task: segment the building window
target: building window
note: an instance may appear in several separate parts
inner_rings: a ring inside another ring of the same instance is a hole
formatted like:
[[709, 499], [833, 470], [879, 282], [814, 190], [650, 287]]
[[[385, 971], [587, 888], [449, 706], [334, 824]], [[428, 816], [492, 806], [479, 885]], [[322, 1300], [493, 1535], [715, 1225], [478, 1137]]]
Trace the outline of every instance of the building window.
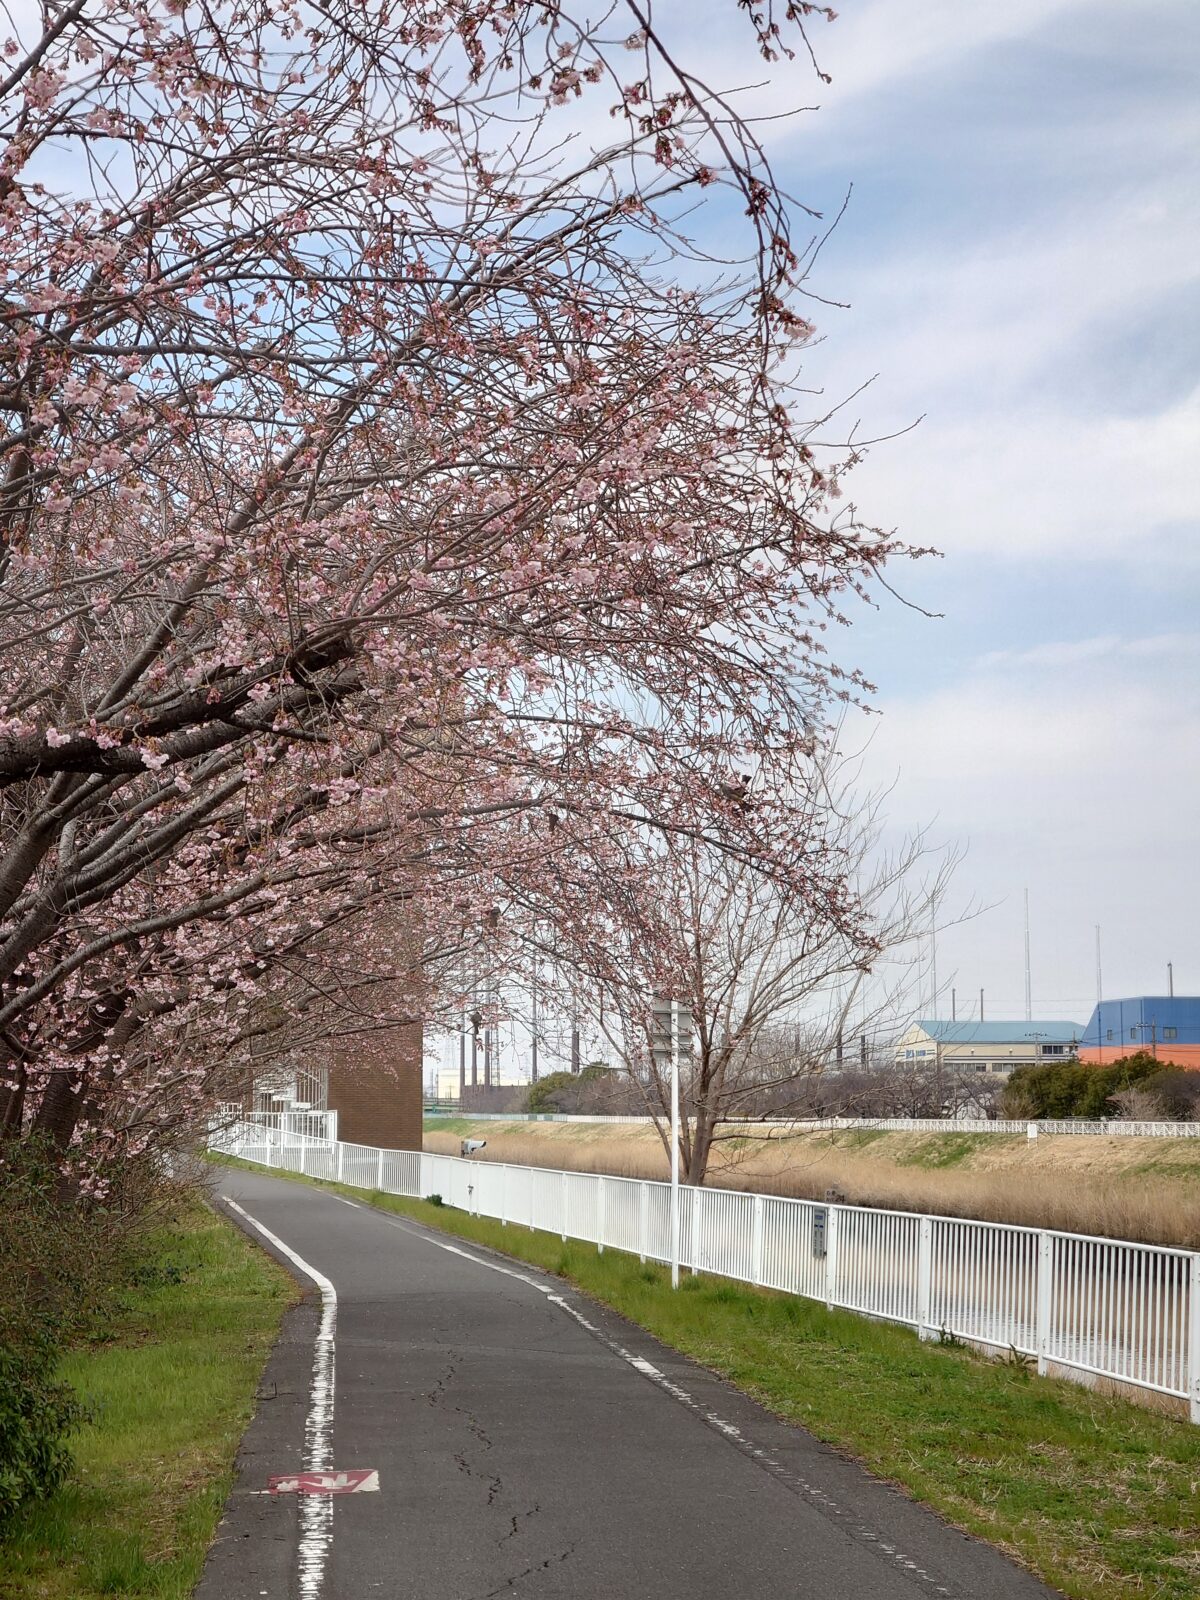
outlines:
[[1107, 1040], [1111, 1042], [1113, 1039], [1113, 1031], [1111, 1028], [1107, 1030]]
[[1164, 1027], [1163, 1032], [1163, 1036], [1164, 1040], [1169, 1039], [1176, 1039], [1178, 1031], [1176, 1027]]
[[1065, 1045], [1042, 1045], [1040, 1052], [1043, 1056], [1061, 1056], [1065, 1054]]
[[1131, 1041], [1136, 1041], [1137, 1035], [1137, 1027], [1135, 1026], [1130, 1028], [1130, 1037]]

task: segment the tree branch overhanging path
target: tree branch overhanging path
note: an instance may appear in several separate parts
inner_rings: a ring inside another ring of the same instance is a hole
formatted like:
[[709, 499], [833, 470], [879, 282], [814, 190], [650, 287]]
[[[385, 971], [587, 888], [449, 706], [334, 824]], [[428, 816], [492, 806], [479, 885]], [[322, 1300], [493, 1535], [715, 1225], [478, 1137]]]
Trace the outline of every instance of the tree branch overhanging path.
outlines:
[[[560, 891], [575, 862], [635, 898], [666, 840], [688, 840], [795, 893], [849, 936], [856, 911], [838, 851], [813, 848], [816, 736], [830, 704], [868, 689], [829, 657], [820, 633], [903, 547], [836, 509], [838, 464], [811, 449], [780, 372], [813, 331], [800, 309], [806, 263], [754, 129], [692, 75], [630, 2], [594, 25], [565, 5], [324, 6], [281, 0], [209, 10], [117, 0], [48, 12], [7, 43], [0, 177], [0, 993], [0, 1126], [8, 1137], [51, 1136], [84, 1175], [184, 1128], [248, 1062], [378, 1016], [378, 994], [402, 1017], [454, 1007], [463, 953], [559, 918], [565, 939], [589, 936]], [[742, 217], [742, 267], [699, 285], [684, 216], [717, 196]], [[769, 59], [802, 45], [809, 5], [746, 15]], [[736, 774], [754, 771], [756, 804], [743, 804]]]

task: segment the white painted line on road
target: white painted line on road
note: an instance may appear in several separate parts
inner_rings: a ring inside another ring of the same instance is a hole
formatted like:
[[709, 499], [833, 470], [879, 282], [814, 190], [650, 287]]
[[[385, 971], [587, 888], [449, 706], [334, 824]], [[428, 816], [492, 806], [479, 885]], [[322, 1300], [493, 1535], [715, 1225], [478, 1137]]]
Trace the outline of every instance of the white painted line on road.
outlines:
[[[335, 1392], [335, 1344], [337, 1297], [333, 1283], [233, 1200], [226, 1198], [226, 1203], [290, 1261], [320, 1289], [322, 1310], [315, 1346], [309, 1409], [305, 1425], [304, 1469], [311, 1473], [326, 1471], [331, 1468], [332, 1432]], [[319, 1600], [324, 1586], [325, 1565], [332, 1540], [333, 1506], [329, 1494], [303, 1495], [299, 1503], [300, 1535], [298, 1554], [298, 1569], [301, 1600]]]
[[488, 1260], [378, 1212], [384, 1222], [449, 1253], [523, 1283], [541, 1293], [549, 1303], [561, 1309], [614, 1354], [733, 1443], [743, 1453], [755, 1460], [778, 1478], [799, 1488], [805, 1497], [842, 1522], [851, 1523], [858, 1539], [870, 1544], [895, 1565], [924, 1582], [934, 1594], [950, 1597], [952, 1593], [916, 1562], [855, 1517], [817, 1486], [789, 1469], [782, 1469], [772, 1453], [753, 1443], [738, 1426], [703, 1406], [686, 1390], [674, 1382], [653, 1363], [630, 1352], [599, 1328], [558, 1293], [553, 1285], [542, 1284], [524, 1272]]
[[346, 1198], [335, 1194], [330, 1197], [354, 1209], [364, 1209], [361, 1205]]

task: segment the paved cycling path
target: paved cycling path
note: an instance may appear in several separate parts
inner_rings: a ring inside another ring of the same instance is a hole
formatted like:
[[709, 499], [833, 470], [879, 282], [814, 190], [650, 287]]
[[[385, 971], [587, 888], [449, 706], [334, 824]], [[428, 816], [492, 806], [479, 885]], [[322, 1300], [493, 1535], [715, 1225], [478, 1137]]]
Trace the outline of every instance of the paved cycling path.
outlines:
[[[327, 1281], [287, 1318], [240, 1454], [237, 1480], [196, 1600], [487, 1600], [512, 1595], [518, 1600], [775, 1600], [1047, 1600], [1052, 1592], [987, 1546], [966, 1537], [646, 1335], [535, 1269], [311, 1187], [236, 1169], [221, 1169], [214, 1185], [231, 1215], [277, 1255], [280, 1245]], [[314, 1461], [338, 1469], [378, 1469], [380, 1491], [314, 1497], [266, 1493], [269, 1477], [296, 1472]]]

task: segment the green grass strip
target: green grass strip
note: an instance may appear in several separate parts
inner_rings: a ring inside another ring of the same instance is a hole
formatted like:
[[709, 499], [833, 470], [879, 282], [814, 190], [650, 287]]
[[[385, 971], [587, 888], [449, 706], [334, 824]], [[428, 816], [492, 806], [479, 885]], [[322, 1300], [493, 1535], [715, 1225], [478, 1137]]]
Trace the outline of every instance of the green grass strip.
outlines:
[[0, 1548], [0, 1594], [7, 1600], [91, 1600], [114, 1595], [186, 1600], [196, 1583], [230, 1487], [237, 1444], [252, 1414], [258, 1381], [286, 1308], [297, 1296], [294, 1283], [238, 1230], [199, 1201], [185, 1207], [175, 1225], [158, 1229], [102, 1338], [68, 1354], [62, 1372], [90, 1408], [91, 1420], [73, 1440], [77, 1471], [61, 1492], [17, 1516]]
[[301, 1179], [496, 1249], [562, 1276], [584, 1292], [752, 1395], [780, 1417], [796, 1422], [966, 1530], [995, 1544], [1074, 1600], [1194, 1600], [1200, 1593], [1200, 1428], [1065, 1381], [1037, 1378], [1022, 1361], [997, 1363], [962, 1347], [923, 1343], [910, 1331], [796, 1298], [703, 1275], [685, 1277], [680, 1293], [671, 1292], [667, 1271], [633, 1256], [466, 1214], [444, 1206]]

